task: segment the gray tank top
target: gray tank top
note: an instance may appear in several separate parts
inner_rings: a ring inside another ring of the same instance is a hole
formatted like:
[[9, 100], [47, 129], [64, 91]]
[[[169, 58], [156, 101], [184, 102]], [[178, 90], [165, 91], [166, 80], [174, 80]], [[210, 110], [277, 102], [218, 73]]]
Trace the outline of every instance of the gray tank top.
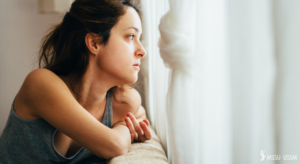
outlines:
[[[15, 113], [14, 106], [14, 101], [13, 101], [10, 113], [6, 125], [2, 134], [0, 138], [0, 164], [19, 164], [23, 163], [30, 164], [54, 164], [59, 163], [74, 164], [81, 163], [79, 164], [105, 163], [106, 160], [99, 158], [92, 153], [83, 146], [74, 156], [68, 158], [62, 155], [55, 149], [54, 144], [54, 136], [57, 130], [47, 122], [43, 119], [33, 120], [26, 120], [21, 118]], [[110, 89], [106, 96], [106, 103], [105, 110], [102, 122], [105, 125], [110, 128], [112, 128], [112, 93]]]

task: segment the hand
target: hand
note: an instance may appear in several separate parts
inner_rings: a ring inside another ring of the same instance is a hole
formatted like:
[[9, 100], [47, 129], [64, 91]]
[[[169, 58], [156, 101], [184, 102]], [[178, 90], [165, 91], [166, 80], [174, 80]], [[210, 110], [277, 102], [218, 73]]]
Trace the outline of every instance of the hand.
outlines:
[[131, 136], [131, 142], [138, 141], [145, 142], [146, 140], [150, 140], [152, 136], [151, 137], [151, 132], [149, 127], [149, 123], [147, 119], [145, 119], [142, 121], [138, 122], [134, 115], [132, 113], [128, 113], [126, 118], [125, 120], [128, 128], [129, 128]]

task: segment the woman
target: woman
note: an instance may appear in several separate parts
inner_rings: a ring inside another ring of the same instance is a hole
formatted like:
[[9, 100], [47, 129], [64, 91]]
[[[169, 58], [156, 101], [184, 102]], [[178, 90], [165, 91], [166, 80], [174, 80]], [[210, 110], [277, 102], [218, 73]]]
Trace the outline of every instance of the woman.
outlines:
[[45, 67], [33, 71], [27, 76], [20, 90], [14, 99], [8, 121], [0, 139], [0, 163], [92, 163], [122, 155], [128, 152], [131, 142], [151, 139], [151, 133], [144, 109], [141, 105], [141, 98], [137, 91], [125, 85], [137, 82], [140, 59], [146, 55], [145, 51], [139, 40], [142, 30], [141, 26], [140, 11], [135, 2], [131, 0], [76, 0], [72, 5], [70, 10], [65, 16], [61, 24], [55, 27], [44, 39], [40, 52], [40, 65]]

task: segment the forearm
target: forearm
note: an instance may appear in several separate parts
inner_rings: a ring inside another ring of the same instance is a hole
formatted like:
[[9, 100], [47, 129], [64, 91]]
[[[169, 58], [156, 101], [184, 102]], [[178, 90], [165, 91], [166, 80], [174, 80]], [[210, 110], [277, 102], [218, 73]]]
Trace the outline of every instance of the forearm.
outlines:
[[[106, 139], [106, 141], [104, 141], [104, 144], [108, 147], [102, 150], [93, 150], [95, 151], [89, 150], [91, 151], [97, 156], [100, 158], [110, 159], [115, 157], [123, 155], [127, 153], [128, 153], [131, 143], [131, 139], [130, 132], [124, 121], [122, 122], [117, 122], [117, 123], [113, 125], [112, 129], [109, 129], [109, 131], [105, 133]], [[102, 144], [98, 146], [95, 147], [102, 148], [103, 148]]]
[[119, 122], [115, 124], [112, 128], [112, 129], [118, 137], [120, 146], [121, 155], [125, 154], [129, 151], [131, 144], [131, 139], [130, 132], [124, 121], [120, 122]]

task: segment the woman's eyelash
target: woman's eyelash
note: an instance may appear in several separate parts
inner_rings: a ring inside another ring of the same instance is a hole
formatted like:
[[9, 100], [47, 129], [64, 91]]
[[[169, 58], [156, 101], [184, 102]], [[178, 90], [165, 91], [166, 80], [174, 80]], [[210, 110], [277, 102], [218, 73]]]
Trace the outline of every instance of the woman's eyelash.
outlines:
[[135, 35], [131, 34], [131, 35], [128, 36], [131, 37], [131, 41]]

